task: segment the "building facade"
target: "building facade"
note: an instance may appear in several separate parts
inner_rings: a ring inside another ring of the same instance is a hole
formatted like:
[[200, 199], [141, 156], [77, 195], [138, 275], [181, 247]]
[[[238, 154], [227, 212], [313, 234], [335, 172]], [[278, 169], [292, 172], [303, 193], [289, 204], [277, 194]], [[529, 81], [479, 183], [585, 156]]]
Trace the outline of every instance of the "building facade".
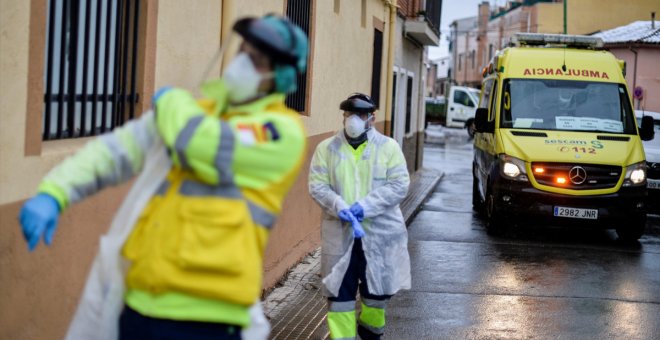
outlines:
[[[492, 8], [487, 1], [482, 2], [476, 9], [478, 16], [454, 21], [451, 26], [452, 68], [451, 79], [458, 84], [476, 87], [480, 86], [482, 69], [494, 55], [496, 51], [505, 47], [514, 33], [521, 32], [548, 33], [560, 34], [564, 32], [564, 0], [524, 0], [522, 1], [508, 1], [505, 6]], [[589, 35], [601, 31], [624, 25], [636, 20], [648, 19], [652, 12], [660, 13], [660, 2], [653, 0], [637, 0], [632, 3], [616, 0], [566, 0], [566, 30], [567, 34]]]
[[476, 76], [479, 71], [479, 67], [476, 61], [476, 56], [479, 44], [477, 39], [478, 17], [475, 16], [467, 18], [456, 20], [450, 24], [450, 43], [449, 50], [451, 58], [449, 74], [450, 81], [453, 85], [468, 86], [474, 87], [479, 85], [481, 78]]
[[635, 109], [656, 112], [660, 112], [660, 70], [658, 66], [660, 62], [660, 22], [650, 21], [638, 21], [598, 33], [594, 35], [603, 39], [606, 48], [618, 58], [624, 60], [626, 64], [626, 81], [631, 92], [641, 94], [633, 97]]
[[427, 61], [426, 46], [439, 46], [439, 34], [442, 0], [399, 0], [397, 4], [398, 8], [396, 20], [396, 26], [394, 46], [394, 62], [391, 71], [393, 75], [391, 111], [391, 125], [386, 130], [402, 147], [407, 163], [409, 172], [413, 172], [422, 167], [425, 111], [424, 99], [426, 84], [426, 65]]
[[[109, 189], [63, 212], [52, 247], [40, 246], [32, 253], [28, 252], [17, 219], [21, 204], [34, 193], [38, 184], [51, 168], [79, 149], [95, 135], [108, 131], [149, 109], [154, 90], [172, 84], [195, 92], [206, 73], [208, 78], [220, 76], [223, 65], [210, 63], [222, 43], [235, 50], [238, 39], [231, 39], [231, 26], [236, 18], [274, 13], [287, 15], [306, 30], [310, 38], [309, 66], [297, 94], [288, 98], [287, 103], [299, 111], [308, 133], [308, 159], [284, 206], [284, 211], [272, 233], [264, 261], [264, 289], [274, 286], [287, 270], [320, 244], [320, 210], [307, 193], [308, 162], [317, 144], [343, 127], [339, 103], [354, 91], [372, 94], [382, 108], [376, 113], [376, 127], [387, 134], [399, 125], [392, 122], [392, 77], [395, 64], [419, 74], [415, 67], [395, 58], [394, 32], [402, 33], [396, 3], [388, 0], [221, 0], [145, 0], [139, 1], [113, 0], [71, 1], [77, 5], [61, 8], [62, 2], [42, 0], [17, 1], [1, 0], [0, 5], [0, 153], [0, 321], [0, 339], [39, 339], [62, 338], [73, 314], [98, 245], [99, 236], [105, 232], [131, 183]], [[408, 153], [407, 159], [415, 161], [416, 153]], [[412, 35], [420, 27], [409, 27]], [[359, 46], [348, 51], [345, 46]]]

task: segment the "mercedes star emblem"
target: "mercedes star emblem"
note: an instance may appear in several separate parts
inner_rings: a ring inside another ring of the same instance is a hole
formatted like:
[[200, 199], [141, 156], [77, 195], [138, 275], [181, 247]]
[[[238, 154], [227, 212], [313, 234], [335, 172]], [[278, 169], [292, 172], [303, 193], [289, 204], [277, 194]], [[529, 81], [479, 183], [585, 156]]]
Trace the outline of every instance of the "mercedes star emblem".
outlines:
[[579, 185], [585, 182], [587, 178], [587, 174], [585, 169], [580, 166], [574, 166], [569, 172], [569, 178], [572, 183], [576, 185]]

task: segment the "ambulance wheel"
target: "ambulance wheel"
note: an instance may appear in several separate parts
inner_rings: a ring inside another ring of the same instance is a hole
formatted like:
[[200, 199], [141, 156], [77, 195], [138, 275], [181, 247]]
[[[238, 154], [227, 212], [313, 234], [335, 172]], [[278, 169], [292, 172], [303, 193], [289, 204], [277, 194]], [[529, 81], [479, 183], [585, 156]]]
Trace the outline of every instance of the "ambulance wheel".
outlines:
[[500, 235], [504, 233], [505, 229], [504, 223], [503, 219], [501, 215], [500, 209], [497, 205], [496, 198], [491, 189], [488, 190], [486, 197], [486, 202], [485, 207], [487, 220], [486, 227], [488, 233], [492, 235]]
[[631, 223], [627, 223], [616, 228], [616, 232], [618, 236], [619, 240], [625, 243], [635, 242], [639, 240], [643, 234], [646, 226], [646, 214], [633, 219]]

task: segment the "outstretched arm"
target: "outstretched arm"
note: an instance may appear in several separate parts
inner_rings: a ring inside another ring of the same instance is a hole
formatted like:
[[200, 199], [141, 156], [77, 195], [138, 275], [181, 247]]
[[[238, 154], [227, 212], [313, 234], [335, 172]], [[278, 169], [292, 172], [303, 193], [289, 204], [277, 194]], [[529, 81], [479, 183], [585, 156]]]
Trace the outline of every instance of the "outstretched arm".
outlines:
[[158, 136], [154, 123], [152, 112], [147, 112], [139, 118], [94, 139], [87, 143], [83, 148], [51, 170], [41, 183], [38, 191], [49, 195], [55, 198], [59, 204], [61, 210], [109, 186], [120, 184], [128, 180], [141, 171], [143, 166], [146, 153]]
[[53, 169], [45, 178], [39, 186], [39, 193], [27, 201], [21, 209], [19, 217], [23, 234], [28, 244], [29, 250], [33, 250], [43, 236], [46, 244], [50, 245], [57, 226], [59, 214], [70, 205], [83, 199], [99, 191], [108, 186], [118, 184], [128, 180], [143, 169], [146, 154], [158, 137], [154, 122], [152, 112], [147, 112], [140, 119], [132, 121], [110, 133], [106, 134], [94, 139], [88, 143], [80, 150]]

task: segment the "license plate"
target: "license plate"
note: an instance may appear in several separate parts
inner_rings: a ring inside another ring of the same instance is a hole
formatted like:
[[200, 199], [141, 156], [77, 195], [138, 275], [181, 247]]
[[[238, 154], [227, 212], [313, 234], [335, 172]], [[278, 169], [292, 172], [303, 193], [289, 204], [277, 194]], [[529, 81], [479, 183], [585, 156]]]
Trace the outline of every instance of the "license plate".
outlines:
[[578, 208], [564, 207], [554, 206], [554, 216], [561, 217], [571, 218], [586, 219], [598, 219], [598, 209], [588, 209]]
[[651, 179], [647, 179], [647, 188], [650, 189], [660, 189], [660, 180]]

